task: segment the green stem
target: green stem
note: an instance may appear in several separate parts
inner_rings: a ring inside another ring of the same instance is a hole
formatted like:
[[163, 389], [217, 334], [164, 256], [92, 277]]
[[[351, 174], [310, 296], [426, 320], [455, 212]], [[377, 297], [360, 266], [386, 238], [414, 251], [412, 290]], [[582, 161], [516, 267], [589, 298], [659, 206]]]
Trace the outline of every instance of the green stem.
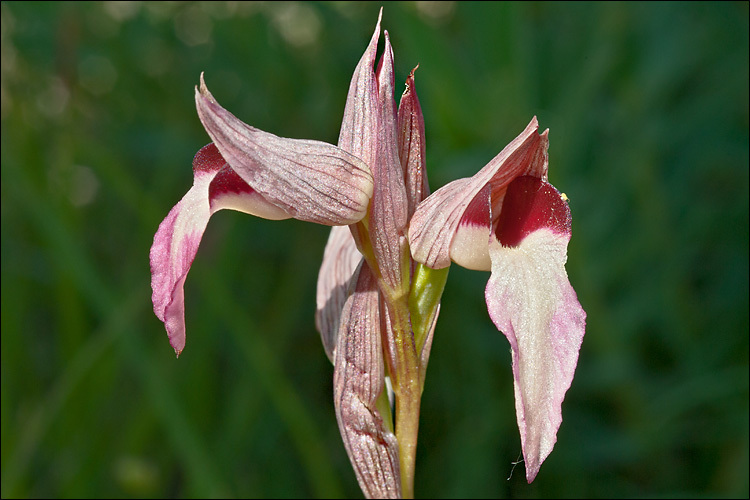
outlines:
[[414, 498], [414, 480], [417, 442], [421, 396], [421, 385], [419, 363], [411, 328], [407, 296], [405, 294], [391, 299], [386, 297], [385, 312], [388, 316], [388, 338], [386, 344], [387, 354], [395, 398], [395, 429], [399, 447], [399, 460], [403, 498]]
[[405, 391], [400, 398], [397, 394], [396, 413], [396, 436], [399, 443], [399, 462], [401, 474], [402, 497], [408, 499], [414, 498], [414, 481], [420, 406], [421, 401], [419, 384], [410, 383], [405, 387], [400, 388]]
[[[409, 296], [409, 309], [416, 350], [420, 355], [433, 325], [450, 267], [439, 269], [433, 269], [417, 262], [412, 280]], [[426, 360], [420, 361], [426, 365]], [[420, 378], [424, 379], [424, 372]]]

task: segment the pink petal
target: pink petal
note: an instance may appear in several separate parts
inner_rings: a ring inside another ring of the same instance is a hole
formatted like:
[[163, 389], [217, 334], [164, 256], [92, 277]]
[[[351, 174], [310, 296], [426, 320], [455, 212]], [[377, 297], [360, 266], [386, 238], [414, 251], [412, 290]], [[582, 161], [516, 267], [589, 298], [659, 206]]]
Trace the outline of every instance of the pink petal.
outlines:
[[376, 139], [379, 119], [377, 113], [378, 87], [373, 67], [375, 62], [378, 42], [381, 28], [382, 8], [381, 8], [376, 27], [368, 46], [355, 69], [350, 85], [344, 112], [338, 143], [339, 147], [361, 159], [368, 165], [374, 165], [377, 148]]
[[154, 313], [165, 325], [171, 345], [179, 356], [185, 344], [184, 295], [183, 286], [188, 272], [193, 261], [210, 216], [220, 209], [229, 208], [271, 219], [290, 218], [287, 214], [268, 202], [245, 183], [229, 168], [213, 143], [198, 151], [193, 161], [194, 185], [177, 205], [173, 207], [156, 232], [150, 252]]
[[398, 110], [398, 149], [406, 185], [408, 204], [408, 218], [412, 216], [418, 204], [429, 195], [429, 185], [427, 180], [425, 134], [424, 119], [422, 111], [417, 95], [414, 80], [415, 66], [406, 81], [406, 89], [402, 95]]
[[489, 254], [489, 244], [491, 229], [491, 186], [486, 184], [466, 208], [456, 230], [450, 249], [450, 257], [452, 261], [465, 268], [469, 269], [487, 271], [491, 270], [491, 262]]
[[379, 121], [377, 131], [375, 164], [371, 164], [374, 181], [374, 187], [369, 218], [369, 236], [380, 276], [390, 289], [396, 290], [404, 286], [408, 287], [408, 251], [406, 247], [406, 233], [408, 205], [403, 173], [398, 153], [396, 110], [394, 98], [393, 53], [387, 30], [385, 36], [385, 49], [377, 72]]
[[372, 175], [367, 165], [358, 158], [335, 146], [322, 142], [281, 138], [245, 124], [218, 104], [206, 87], [201, 75], [200, 90], [196, 88], [196, 102], [199, 118], [221, 153], [233, 170], [249, 185], [269, 202], [298, 219], [328, 225], [348, 225], [361, 220], [366, 213], [373, 187]]
[[363, 262], [355, 274], [355, 290], [348, 298], [342, 312], [340, 330], [334, 363], [334, 401], [337, 419], [345, 447], [364, 495], [369, 498], [401, 498], [398, 441], [377, 408], [377, 401], [384, 389], [384, 365], [381, 339], [378, 285], [369, 267]]
[[393, 289], [403, 286], [408, 268], [404, 264], [407, 260], [405, 237], [408, 207], [404, 177], [399, 156], [395, 102], [393, 98], [393, 53], [387, 31], [385, 35], [385, 48], [376, 72], [374, 68], [380, 32], [380, 17], [369, 44], [354, 72], [351, 82], [339, 139], [339, 147], [363, 160], [369, 165], [373, 175], [374, 185], [369, 215], [367, 220], [368, 234], [364, 234], [359, 226], [352, 226], [352, 233], [359, 248], [368, 255], [368, 262], [386, 285]]
[[[381, 27], [382, 7], [381, 7], [377, 23], [368, 45], [356, 67], [351, 80], [343, 117], [338, 144], [339, 147], [361, 159], [368, 165], [375, 165], [378, 148], [377, 143], [377, 134], [379, 119], [377, 111], [378, 107], [378, 88], [377, 81], [373, 68], [375, 62]], [[361, 224], [355, 224], [350, 226], [356, 245], [360, 250], [369, 252], [369, 240], [368, 235]]]
[[486, 300], [491, 319], [511, 343], [517, 417], [529, 484], [535, 478], [542, 463], [553, 449], [562, 419], [561, 406], [566, 392], [571, 385], [585, 329], [585, 314], [569, 281], [565, 268], [570, 231], [570, 211], [562, 196], [548, 183], [532, 177], [523, 177], [511, 184], [506, 195], [501, 216], [501, 240], [518, 242], [515, 246], [504, 246], [493, 237], [490, 247], [492, 273], [486, 288]]
[[[512, 180], [521, 175], [532, 175], [546, 180], [547, 166], [548, 131], [538, 134], [538, 124], [535, 116], [524, 131], [473, 177], [454, 181], [437, 190], [420, 204], [411, 220], [409, 230], [409, 241], [413, 258], [435, 269], [450, 266], [452, 245], [463, 245], [462, 255], [470, 253], [465, 242], [453, 242], [459, 233], [459, 225], [468, 221], [476, 221], [474, 214], [464, 219], [466, 211], [485, 186], [490, 185], [492, 212], [493, 216], [500, 212], [497, 208], [502, 202], [507, 186]], [[476, 234], [466, 232], [472, 242], [477, 240]], [[483, 260], [486, 265], [486, 259], [478, 258], [475, 265], [479, 265]], [[484, 252], [477, 243], [476, 252]]]
[[345, 226], [333, 226], [324, 253], [317, 284], [317, 308], [315, 318], [316, 326], [321, 335], [325, 351], [331, 361], [334, 360], [341, 314], [346, 300], [351, 292], [350, 288], [353, 275], [363, 257], [357, 249], [349, 228]]

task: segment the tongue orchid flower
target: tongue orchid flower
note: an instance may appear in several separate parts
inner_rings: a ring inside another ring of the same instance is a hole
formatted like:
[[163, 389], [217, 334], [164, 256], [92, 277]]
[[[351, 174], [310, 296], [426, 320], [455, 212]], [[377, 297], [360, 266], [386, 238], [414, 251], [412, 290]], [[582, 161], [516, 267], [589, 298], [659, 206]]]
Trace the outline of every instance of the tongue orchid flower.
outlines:
[[564, 266], [567, 259], [567, 246], [571, 236], [571, 216], [566, 197], [547, 182], [548, 158], [548, 130], [540, 135], [535, 117], [524, 131], [473, 177], [456, 180], [442, 187], [421, 203], [410, 222], [409, 239], [414, 260], [436, 269], [447, 267], [451, 261], [470, 269], [492, 271], [484, 294], [491, 319], [511, 344], [517, 418], [529, 483], [535, 478], [542, 463], [552, 450], [562, 418], [561, 407], [565, 393], [571, 385], [585, 328], [585, 314], [570, 283]]
[[552, 449], [561, 420], [561, 404], [573, 377], [586, 319], [564, 268], [572, 226], [567, 199], [547, 182], [547, 131], [539, 135], [536, 117], [519, 136], [473, 177], [454, 181], [429, 196], [425, 159], [425, 126], [412, 71], [398, 107], [394, 99], [394, 60], [388, 32], [384, 31], [384, 50], [376, 65], [382, 8], [375, 31], [352, 77], [337, 145], [316, 141], [283, 138], [247, 125], [221, 106], [209, 92], [201, 75], [195, 98], [198, 115], [212, 142], [197, 152], [193, 161], [193, 186], [172, 209], [157, 230], [150, 253], [154, 312], [164, 324], [171, 344], [178, 356], [185, 347], [184, 283], [211, 215], [226, 208], [273, 220], [291, 218], [332, 226], [318, 277], [315, 323], [334, 370], [334, 409], [344, 445], [363, 493], [369, 498], [412, 498], [421, 394], [447, 272], [451, 263], [491, 272], [485, 295], [490, 317], [511, 343], [517, 418], [530, 483]]

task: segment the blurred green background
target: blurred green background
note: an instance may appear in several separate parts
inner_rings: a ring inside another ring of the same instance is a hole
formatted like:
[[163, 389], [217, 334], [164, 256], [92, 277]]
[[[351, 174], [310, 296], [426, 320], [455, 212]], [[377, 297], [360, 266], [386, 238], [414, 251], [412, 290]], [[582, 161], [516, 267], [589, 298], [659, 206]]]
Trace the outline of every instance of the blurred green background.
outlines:
[[[210, 140], [197, 119], [193, 95], [201, 70], [216, 99], [246, 122], [279, 135], [336, 142], [349, 80], [374, 28], [380, 3], [304, 3], [170, 2], [62, 3], [2, 2], [2, 497], [361, 497], [337, 430], [332, 401], [332, 371], [313, 325], [316, 279], [328, 229], [296, 221], [272, 222], [229, 211], [213, 216], [186, 285], [188, 347], [176, 361], [162, 325], [152, 313], [148, 253], [157, 225], [192, 184], [191, 157]], [[383, 20], [395, 50], [397, 82], [419, 63], [415, 81], [426, 119], [428, 167], [432, 189], [478, 171], [537, 115], [542, 128], [550, 128], [550, 180], [571, 199], [574, 229], [567, 270], [589, 318], [575, 380], [563, 405], [564, 419], [555, 449], [533, 484], [527, 486], [519, 456], [508, 343], [490, 322], [482, 294], [489, 275], [452, 266], [437, 327], [423, 400], [416, 483], [418, 497], [748, 497], [748, 3], [386, 3]]]

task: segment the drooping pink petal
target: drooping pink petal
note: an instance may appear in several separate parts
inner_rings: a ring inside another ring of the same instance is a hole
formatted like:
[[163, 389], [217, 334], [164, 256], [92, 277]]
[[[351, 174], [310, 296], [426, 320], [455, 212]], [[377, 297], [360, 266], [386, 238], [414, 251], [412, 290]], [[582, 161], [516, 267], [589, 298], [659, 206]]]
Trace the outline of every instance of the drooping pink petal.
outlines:
[[351, 282], [355, 271], [363, 258], [358, 250], [348, 227], [344, 226], [333, 226], [331, 230], [325, 249], [322, 263], [319, 273], [317, 287], [317, 308], [315, 318], [316, 327], [320, 333], [326, 354], [332, 362], [334, 360], [341, 314], [346, 300], [350, 291]]
[[348, 225], [361, 220], [366, 213], [373, 187], [373, 180], [368, 166], [360, 159], [335, 146], [318, 141], [282, 138], [247, 125], [218, 104], [206, 87], [201, 74], [200, 89], [196, 88], [196, 105], [199, 117], [206, 130], [231, 168], [249, 185], [269, 202], [298, 219], [328, 225]]
[[275, 220], [291, 217], [274, 205], [269, 203], [249, 186], [232, 171], [212, 143], [201, 149], [193, 159], [194, 185], [177, 205], [173, 207], [156, 232], [150, 252], [150, 261], [152, 277], [152, 298], [155, 314], [165, 325], [171, 345], [179, 356], [185, 345], [184, 296], [183, 287], [189, 269], [193, 261], [210, 216], [218, 210], [228, 208]]
[[349, 295], [342, 312], [340, 329], [334, 361], [334, 401], [337, 419], [344, 444], [361, 488], [366, 498], [401, 498], [401, 488], [398, 442], [377, 407], [377, 401], [384, 389], [384, 367], [381, 334], [378, 285], [368, 265], [363, 262], [354, 275], [354, 291]]
[[535, 478], [542, 463], [553, 449], [562, 419], [562, 401], [572, 381], [585, 329], [585, 314], [569, 281], [565, 268], [570, 231], [570, 211], [564, 198], [548, 183], [532, 176], [524, 176], [511, 183], [506, 193], [496, 235], [490, 245], [492, 273], [486, 288], [486, 300], [491, 319], [511, 343], [517, 417], [529, 484]]
[[[538, 120], [534, 117], [524, 131], [474, 176], [454, 181], [437, 190], [420, 204], [411, 220], [409, 230], [409, 241], [414, 259], [436, 269], [449, 267], [454, 246], [461, 246], [459, 255], [470, 255], [469, 246], [476, 244], [476, 259], [467, 259], [467, 263], [474, 269], [486, 269], [487, 259], [478, 254], [487, 249], [476, 242], [479, 238], [471, 226], [468, 231], [459, 231], [459, 225], [477, 226], [475, 214], [465, 214], [481, 191], [489, 184], [492, 215], [498, 214], [508, 184], [519, 175], [530, 175], [546, 180], [547, 168], [548, 131], [538, 134]], [[468, 238], [469, 243], [461, 240], [464, 235]]]

